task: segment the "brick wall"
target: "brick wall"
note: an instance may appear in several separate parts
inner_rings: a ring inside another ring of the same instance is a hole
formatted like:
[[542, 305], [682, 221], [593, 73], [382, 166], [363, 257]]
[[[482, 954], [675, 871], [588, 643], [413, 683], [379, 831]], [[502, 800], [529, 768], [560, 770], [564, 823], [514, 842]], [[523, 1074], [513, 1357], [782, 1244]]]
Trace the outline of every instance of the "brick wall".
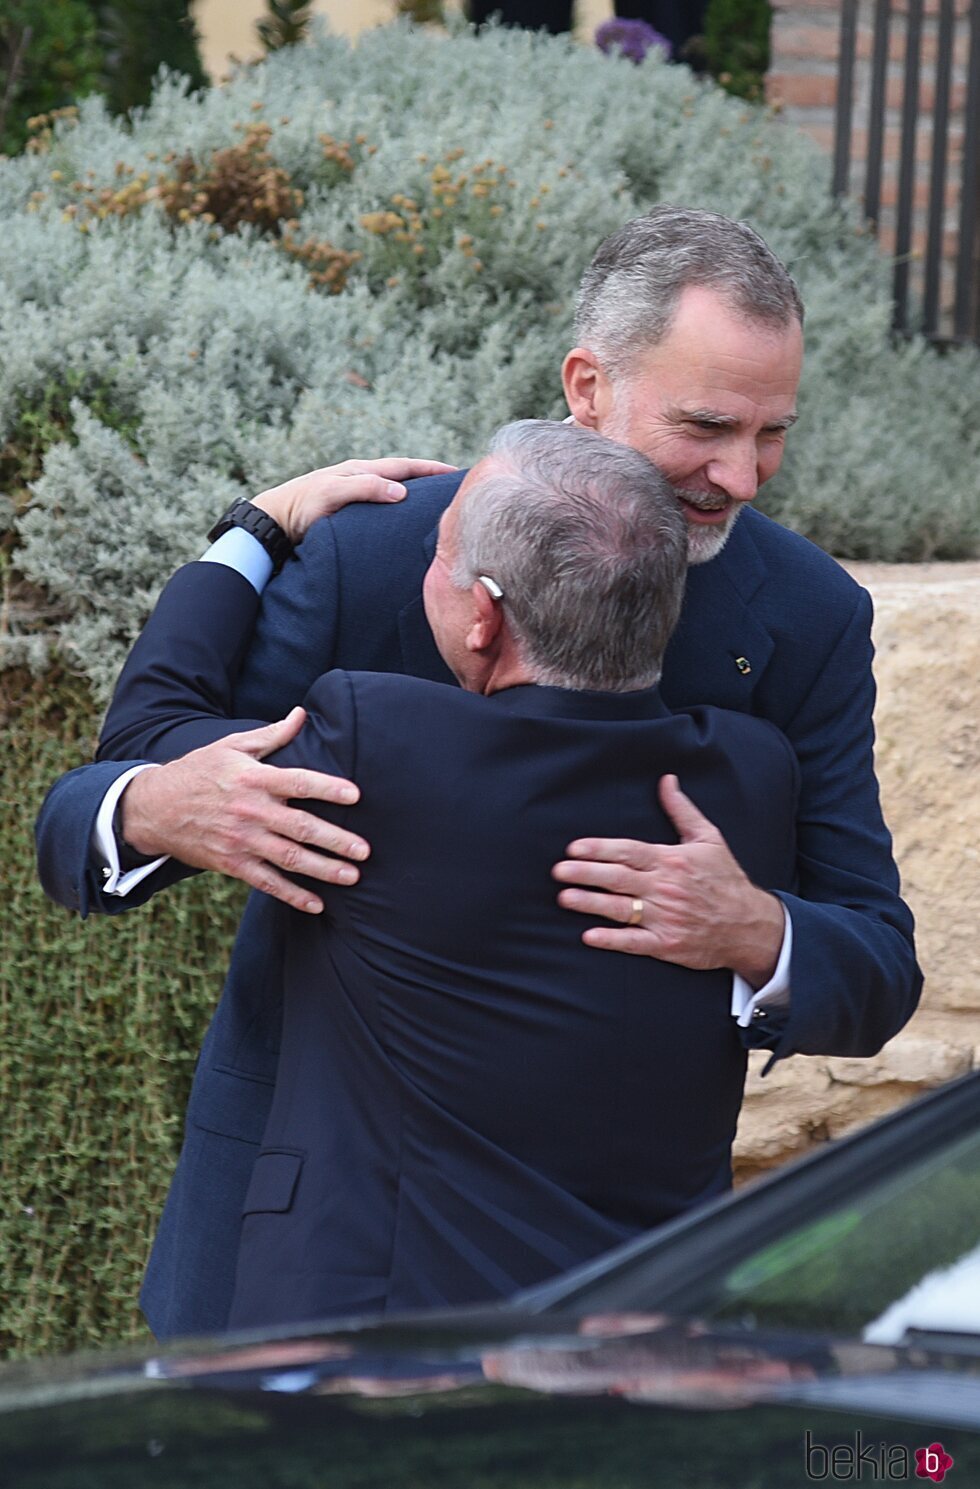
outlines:
[[[808, 4], [776, 0], [773, 17], [771, 63], [767, 81], [767, 99], [781, 109], [788, 121], [805, 129], [831, 157], [833, 151], [835, 114], [838, 98], [838, 68], [841, 10], [840, 0], [808, 0]], [[969, 0], [957, 0], [951, 87], [943, 236], [943, 269], [940, 291], [940, 332], [950, 333], [955, 281], [954, 264], [958, 236], [969, 39]], [[911, 293], [913, 310], [921, 300], [932, 148], [932, 110], [935, 96], [938, 41], [938, 0], [925, 0], [921, 52], [912, 246]], [[889, 40], [879, 239], [885, 253], [894, 253], [906, 39], [907, 0], [893, 0]], [[858, 3], [849, 191], [863, 198], [866, 170], [874, 11], [873, 0]]]

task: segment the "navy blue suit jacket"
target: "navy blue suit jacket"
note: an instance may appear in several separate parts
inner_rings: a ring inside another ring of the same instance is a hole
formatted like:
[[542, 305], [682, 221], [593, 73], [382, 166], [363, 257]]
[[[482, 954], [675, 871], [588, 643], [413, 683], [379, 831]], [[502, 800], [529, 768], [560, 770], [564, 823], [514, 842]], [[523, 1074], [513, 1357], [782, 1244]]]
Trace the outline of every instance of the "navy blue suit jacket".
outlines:
[[[750, 510], [743, 513], [722, 555], [690, 571], [681, 623], [668, 649], [661, 694], [671, 708], [707, 702], [769, 719], [789, 738], [801, 767], [796, 895], [783, 894], [794, 923], [790, 1012], [765, 1039], [776, 1053], [872, 1054], [908, 1020], [922, 986], [913, 950], [911, 916], [902, 902], [873, 772], [871, 606], [867, 595], [821, 550]], [[142, 1297], [147, 1316], [158, 1335], [220, 1328], [227, 1322], [244, 1197], [270, 1109], [280, 1039], [281, 1009], [267, 991], [278, 984], [282, 954], [271, 902], [257, 894], [248, 902], [222, 998], [204, 1044], [188, 1110], [184, 1149], [163, 1216]], [[462, 477], [446, 475], [412, 483], [407, 501], [393, 507], [353, 506], [310, 530], [296, 557], [267, 589], [235, 697], [236, 714], [263, 719], [282, 716], [331, 665], [449, 680], [421, 611], [421, 580], [434, 548], [434, 527]], [[70, 908], [119, 913], [187, 871], [167, 864], [126, 900], [104, 896], [89, 845], [98, 805], [112, 780], [136, 758], [170, 758], [182, 752], [182, 735], [156, 720], [138, 720], [111, 709], [99, 762], [67, 774], [50, 791], [38, 823], [39, 866], [47, 893]]]
[[[794, 887], [797, 762], [787, 740], [768, 723], [708, 707], [671, 715], [654, 690], [618, 695], [524, 685], [483, 698], [439, 683], [390, 674], [332, 671], [316, 681], [306, 699], [309, 723], [275, 761], [357, 778], [363, 804], [340, 815], [367, 835], [374, 851], [355, 888], [326, 891], [326, 914], [315, 918], [271, 904], [273, 931], [282, 948], [283, 1034], [273, 1105], [246, 1199], [231, 1325], [264, 1326], [343, 1314], [472, 1303], [504, 1295], [575, 1265], [725, 1189], [747, 1058], [730, 1013], [730, 977], [585, 947], [580, 917], [558, 907], [550, 870], [575, 832], [638, 833], [648, 841], [677, 841], [657, 802], [657, 780], [671, 770], [720, 829], [753, 880], [772, 890]], [[227, 568], [193, 563], [173, 577], [133, 654], [113, 711], [182, 734], [181, 749], [229, 724], [233, 677], [259, 603], [250, 584]]]

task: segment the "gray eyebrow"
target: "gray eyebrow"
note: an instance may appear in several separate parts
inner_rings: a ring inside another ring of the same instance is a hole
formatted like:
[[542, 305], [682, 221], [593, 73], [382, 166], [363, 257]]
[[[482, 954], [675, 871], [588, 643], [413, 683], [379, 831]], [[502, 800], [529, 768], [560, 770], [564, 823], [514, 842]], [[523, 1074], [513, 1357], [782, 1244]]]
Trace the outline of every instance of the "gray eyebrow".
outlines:
[[[705, 424], [722, 429], [736, 427], [740, 421], [734, 416], [725, 415], [711, 409], [673, 407], [669, 411], [670, 417], [678, 421], [687, 421]], [[786, 431], [798, 421], [798, 414], [794, 412], [780, 419], [772, 421], [763, 426], [766, 431]]]

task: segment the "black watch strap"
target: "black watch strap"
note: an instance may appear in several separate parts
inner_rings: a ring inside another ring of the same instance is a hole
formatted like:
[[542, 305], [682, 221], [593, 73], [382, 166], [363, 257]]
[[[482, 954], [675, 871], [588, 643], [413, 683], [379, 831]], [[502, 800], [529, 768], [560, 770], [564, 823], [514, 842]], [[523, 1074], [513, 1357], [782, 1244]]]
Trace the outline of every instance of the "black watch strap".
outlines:
[[[113, 815], [112, 826], [121, 873], [126, 873], [154, 862], [160, 855], [147, 855], [140, 853], [129, 845], [124, 838], [122, 828], [122, 800], [120, 796]], [[110, 872], [108, 868], [104, 871], [107, 876]]]
[[274, 574], [278, 573], [286, 560], [293, 552], [293, 546], [286, 532], [275, 519], [245, 498], [238, 498], [218, 520], [207, 536], [209, 542], [213, 542], [232, 528], [242, 528], [253, 536], [262, 546], [272, 561]]

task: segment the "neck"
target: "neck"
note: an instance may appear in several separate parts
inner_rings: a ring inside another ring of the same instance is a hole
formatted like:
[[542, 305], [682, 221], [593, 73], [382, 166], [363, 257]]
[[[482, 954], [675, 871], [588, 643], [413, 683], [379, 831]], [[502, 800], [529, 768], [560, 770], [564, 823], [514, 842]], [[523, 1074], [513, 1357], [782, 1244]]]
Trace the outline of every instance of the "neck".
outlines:
[[461, 679], [463, 687], [467, 690], [480, 693], [486, 696], [512, 687], [533, 684], [537, 681], [527, 667], [518, 659], [501, 657], [496, 660], [477, 676], [467, 679]]
[[521, 648], [505, 624], [487, 649], [467, 653], [463, 673], [457, 672], [458, 680], [465, 690], [487, 696], [512, 687], [533, 684], [537, 681], [522, 654]]

